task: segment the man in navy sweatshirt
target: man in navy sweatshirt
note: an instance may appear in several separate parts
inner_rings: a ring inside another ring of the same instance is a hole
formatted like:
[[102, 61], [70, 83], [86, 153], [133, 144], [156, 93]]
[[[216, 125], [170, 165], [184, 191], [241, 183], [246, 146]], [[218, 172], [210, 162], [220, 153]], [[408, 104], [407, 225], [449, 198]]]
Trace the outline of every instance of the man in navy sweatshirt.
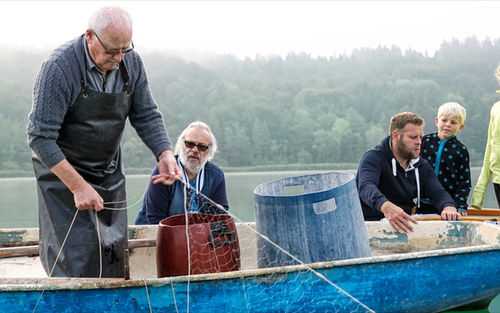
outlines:
[[419, 115], [409, 112], [403, 112], [392, 117], [390, 123], [390, 135], [384, 139], [376, 148], [365, 153], [360, 162], [356, 178], [357, 185], [365, 220], [379, 220], [386, 217], [394, 229], [400, 232], [408, 232], [413, 230], [411, 223], [417, 224], [416, 220], [410, 215], [413, 207], [420, 205], [420, 198], [425, 197], [430, 199], [443, 220], [458, 220], [460, 216], [456, 209], [456, 205], [445, 189], [441, 185], [429, 163], [425, 160], [419, 158], [424, 121]]

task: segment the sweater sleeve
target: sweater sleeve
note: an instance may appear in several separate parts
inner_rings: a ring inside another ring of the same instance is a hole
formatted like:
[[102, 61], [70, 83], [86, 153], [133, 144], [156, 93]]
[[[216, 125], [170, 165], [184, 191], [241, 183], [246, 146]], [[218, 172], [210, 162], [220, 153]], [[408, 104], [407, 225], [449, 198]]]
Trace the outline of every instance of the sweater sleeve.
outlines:
[[481, 171], [474, 189], [473, 194], [471, 201], [471, 206], [478, 208], [482, 208], [484, 203], [484, 199], [486, 191], [487, 186], [489, 182], [491, 174], [490, 165], [491, 145], [492, 129], [494, 121], [493, 116], [490, 112], [490, 120], [488, 129], [488, 133], [486, 146], [484, 154], [483, 163]]
[[171, 148], [171, 144], [169, 139], [163, 121], [162, 113], [158, 110], [157, 105], [152, 96], [143, 64], [139, 56], [135, 54], [129, 61], [129, 67], [135, 78], [133, 81], [133, 89], [131, 111], [129, 116], [131, 124], [135, 129], [142, 140], [154, 154], [156, 158], [163, 151]]
[[50, 59], [43, 63], [36, 79], [33, 92], [33, 101], [28, 123], [27, 127], [28, 141], [28, 145], [44, 165], [50, 168], [65, 158], [63, 153], [56, 142], [67, 110], [71, 101], [71, 88], [68, 83], [70, 79], [64, 75], [64, 72], [59, 64], [55, 61]]
[[[144, 209], [146, 214], [147, 220], [149, 224], [158, 224], [162, 219], [167, 218], [169, 214], [168, 214], [171, 203], [172, 197], [169, 186], [164, 185], [160, 183], [154, 185], [150, 180], [146, 193], [144, 203]], [[158, 167], [157, 165], [153, 171], [152, 176], [158, 174]]]
[[385, 162], [373, 151], [368, 151], [363, 157], [358, 168], [358, 189], [360, 200], [375, 210], [379, 211], [382, 204], [388, 200], [384, 194], [379, 190], [378, 186], [382, 171], [381, 165]]

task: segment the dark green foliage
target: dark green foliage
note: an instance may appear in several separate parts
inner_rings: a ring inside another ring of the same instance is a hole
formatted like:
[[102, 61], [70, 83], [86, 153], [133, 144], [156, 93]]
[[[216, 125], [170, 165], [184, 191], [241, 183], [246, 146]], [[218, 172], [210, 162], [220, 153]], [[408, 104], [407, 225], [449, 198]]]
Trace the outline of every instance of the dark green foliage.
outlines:
[[[182, 129], [193, 120], [203, 120], [211, 126], [218, 140], [219, 150], [214, 161], [225, 168], [306, 164], [357, 163], [365, 151], [377, 144], [388, 132], [388, 124], [391, 116], [402, 111], [414, 111], [426, 119], [425, 133], [435, 131], [434, 119], [439, 106], [445, 102], [457, 101], [467, 109], [466, 127], [458, 136], [469, 148], [472, 165], [480, 166], [486, 139], [490, 107], [500, 96], [494, 93], [499, 88], [493, 74], [500, 57], [500, 40], [480, 42], [474, 37], [461, 41], [444, 42], [433, 58], [414, 51], [401, 51], [398, 47], [356, 50], [351, 55], [332, 58], [313, 58], [306, 54], [290, 54], [284, 59], [278, 56], [240, 60], [232, 56], [218, 56], [198, 63], [190, 62], [158, 53], [142, 54], [152, 91], [164, 118], [173, 144]], [[30, 152], [26, 144], [25, 126], [31, 105], [32, 85], [40, 63], [47, 53], [30, 53], [6, 50], [0, 62], [0, 145], [0, 169], [11, 171], [31, 171]], [[154, 167], [155, 159], [128, 124], [122, 146], [126, 169]]]

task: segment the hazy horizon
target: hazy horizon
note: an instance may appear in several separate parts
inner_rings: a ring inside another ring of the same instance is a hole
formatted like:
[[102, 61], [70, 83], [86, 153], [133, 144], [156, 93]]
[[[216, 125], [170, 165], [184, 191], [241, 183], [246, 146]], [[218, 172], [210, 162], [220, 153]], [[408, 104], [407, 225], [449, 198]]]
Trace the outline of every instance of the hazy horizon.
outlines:
[[496, 13], [500, 8], [500, 2], [488, 1], [0, 1], [0, 24], [5, 31], [0, 40], [0, 46], [25, 49], [29, 51], [50, 50], [84, 32], [89, 16], [98, 8], [105, 5], [118, 5], [128, 10], [134, 21], [134, 42], [139, 52], [166, 51], [174, 54], [211, 55], [233, 55], [241, 59], [278, 55], [285, 58], [289, 53], [326, 57], [349, 55], [354, 49], [398, 46], [403, 52], [409, 49], [432, 56], [443, 41], [460, 40], [474, 36], [481, 41], [500, 38], [500, 29], [496, 24]]

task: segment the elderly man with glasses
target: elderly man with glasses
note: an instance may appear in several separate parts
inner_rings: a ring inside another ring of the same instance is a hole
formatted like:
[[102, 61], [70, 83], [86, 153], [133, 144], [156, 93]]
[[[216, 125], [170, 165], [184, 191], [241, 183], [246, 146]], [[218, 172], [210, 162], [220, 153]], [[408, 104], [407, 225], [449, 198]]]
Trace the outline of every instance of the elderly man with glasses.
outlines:
[[32, 108], [27, 129], [29, 146], [33, 151], [33, 165], [37, 180], [40, 230], [40, 256], [44, 267], [49, 276], [93, 277], [127, 277], [126, 269], [127, 227], [125, 176], [121, 159], [120, 143], [127, 118], [157, 159], [161, 183], [172, 184], [180, 174], [162, 118], [152, 97], [141, 59], [133, 49], [132, 36], [132, 20], [126, 11], [117, 7], [105, 7], [100, 9], [90, 18], [88, 28], [84, 34], [64, 44], [55, 50], [42, 65], [35, 82]]
[[183, 177], [171, 185], [154, 183], [162, 176], [159, 172], [157, 166], [152, 173], [152, 181], [149, 185], [145, 194], [142, 208], [136, 219], [136, 224], [157, 224], [163, 219], [173, 215], [188, 213], [200, 213], [221, 214], [226, 213], [228, 206], [224, 173], [210, 161], [213, 157], [217, 149], [216, 140], [208, 125], [200, 121], [196, 121], [187, 126], [180, 135], [175, 146], [175, 153]]

